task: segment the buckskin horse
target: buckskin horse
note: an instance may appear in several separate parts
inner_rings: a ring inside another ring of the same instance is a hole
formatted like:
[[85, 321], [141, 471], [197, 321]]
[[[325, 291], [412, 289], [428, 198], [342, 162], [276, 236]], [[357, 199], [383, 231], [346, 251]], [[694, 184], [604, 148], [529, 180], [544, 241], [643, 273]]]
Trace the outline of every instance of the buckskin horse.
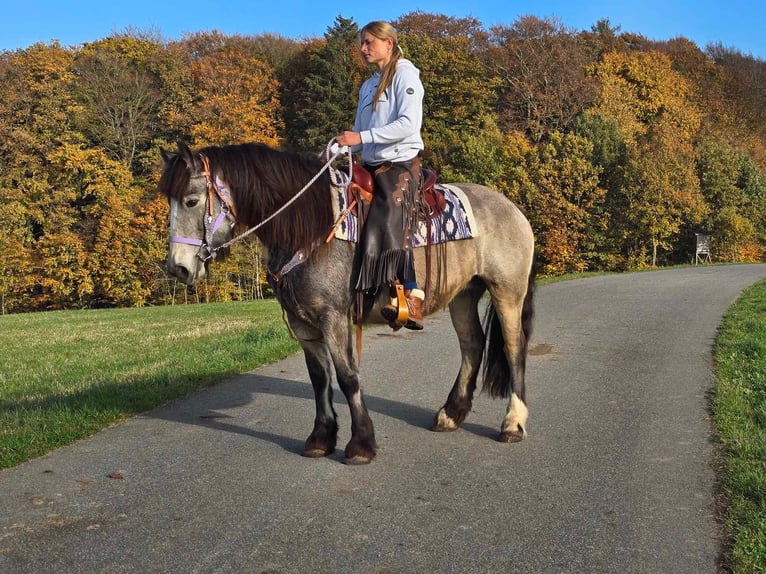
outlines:
[[[362, 395], [354, 342], [354, 310], [357, 298], [351, 280], [355, 243], [338, 240], [325, 240], [336, 219], [331, 171], [318, 155], [280, 151], [261, 144], [246, 144], [204, 148], [196, 151], [179, 142], [177, 152], [162, 151], [164, 167], [159, 184], [160, 191], [170, 199], [170, 242], [167, 263], [169, 273], [190, 286], [205, 275], [208, 262], [231, 244], [235, 222], [252, 229], [266, 250], [270, 281], [290, 327], [302, 348], [315, 395], [316, 413], [314, 428], [305, 442], [303, 454], [309, 457], [325, 457], [335, 450], [338, 428], [331, 390], [333, 372], [350, 408], [352, 437], [344, 449], [346, 464], [367, 464], [377, 455], [374, 428]], [[481, 365], [484, 390], [493, 398], [509, 398], [498, 441], [517, 442], [526, 437], [525, 364], [533, 311], [533, 232], [521, 210], [499, 192], [477, 184], [450, 184], [461, 192], [471, 206], [476, 228], [471, 238], [441, 244], [437, 263], [426, 261], [426, 247], [415, 248], [416, 275], [423, 281], [428, 271], [424, 315], [448, 307], [461, 351], [461, 365], [447, 400], [434, 417], [432, 431], [455, 431], [469, 413]], [[479, 312], [480, 300], [488, 290], [490, 299], [483, 322]], [[381, 292], [376, 309], [390, 296]], [[367, 320], [376, 320], [374, 309]]]

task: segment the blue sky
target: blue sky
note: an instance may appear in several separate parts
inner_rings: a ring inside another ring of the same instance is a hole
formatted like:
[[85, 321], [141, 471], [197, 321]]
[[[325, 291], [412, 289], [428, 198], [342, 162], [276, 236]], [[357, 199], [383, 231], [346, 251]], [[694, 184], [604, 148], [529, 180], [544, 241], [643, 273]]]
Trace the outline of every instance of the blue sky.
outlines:
[[159, 32], [166, 40], [178, 39], [185, 33], [216, 29], [224, 33], [251, 35], [269, 32], [296, 39], [323, 35], [339, 14], [362, 25], [373, 19], [391, 20], [415, 10], [458, 17], [474, 16], [487, 28], [494, 24], [512, 24], [519, 15], [556, 16], [568, 27], [577, 31], [587, 29], [604, 17], [625, 32], [636, 32], [656, 41], [682, 36], [693, 41], [703, 50], [708, 43], [721, 43], [766, 61], [766, 2], [762, 0], [616, 0], [527, 0], [378, 2], [311, 0], [209, 0], [205, 1], [145, 0], [0, 0], [0, 12], [3, 16], [0, 50], [25, 48], [35, 43], [56, 40], [67, 47], [103, 38], [128, 29]]

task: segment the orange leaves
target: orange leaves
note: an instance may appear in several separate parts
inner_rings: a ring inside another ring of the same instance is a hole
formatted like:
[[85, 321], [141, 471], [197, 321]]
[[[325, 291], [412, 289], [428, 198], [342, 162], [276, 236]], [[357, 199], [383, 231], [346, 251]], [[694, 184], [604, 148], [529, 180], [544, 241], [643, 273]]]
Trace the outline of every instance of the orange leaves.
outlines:
[[191, 133], [198, 144], [221, 145], [229, 143], [253, 141], [275, 146], [279, 144], [279, 134], [282, 127], [280, 105], [277, 92], [278, 84], [270, 68], [260, 60], [243, 52], [235, 47], [229, 47], [198, 60], [192, 64], [192, 75], [196, 89], [197, 99], [191, 109], [192, 123]]
[[694, 136], [700, 124], [700, 112], [689, 102], [690, 86], [682, 76], [673, 70], [670, 58], [656, 51], [648, 52], [622, 53], [615, 52], [604, 55], [600, 62], [589, 67], [590, 73], [600, 81], [600, 97], [594, 111], [608, 117], [617, 119], [625, 136], [631, 140], [644, 135], [653, 127], [665, 124], [677, 131], [679, 138], [687, 140]]
[[146, 294], [137, 283], [137, 267], [141, 265], [135, 242], [127, 231], [131, 229], [134, 211], [142, 192], [133, 185], [131, 174], [124, 165], [108, 158], [102, 150], [86, 149], [78, 145], [64, 145], [49, 155], [52, 192], [29, 200], [31, 204], [36, 204], [44, 215], [40, 225], [40, 236], [36, 244], [34, 265], [38, 271], [40, 289], [36, 296], [38, 305], [47, 308], [66, 308], [86, 306], [90, 300], [121, 304], [138, 304]]

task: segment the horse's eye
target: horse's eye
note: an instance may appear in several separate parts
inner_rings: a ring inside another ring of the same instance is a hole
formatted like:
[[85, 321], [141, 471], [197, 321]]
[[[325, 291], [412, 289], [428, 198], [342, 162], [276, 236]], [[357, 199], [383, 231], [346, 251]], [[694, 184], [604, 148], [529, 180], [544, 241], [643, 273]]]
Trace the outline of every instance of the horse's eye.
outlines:
[[185, 206], [188, 208], [192, 208], [198, 204], [200, 200], [196, 199], [190, 199], [185, 202]]

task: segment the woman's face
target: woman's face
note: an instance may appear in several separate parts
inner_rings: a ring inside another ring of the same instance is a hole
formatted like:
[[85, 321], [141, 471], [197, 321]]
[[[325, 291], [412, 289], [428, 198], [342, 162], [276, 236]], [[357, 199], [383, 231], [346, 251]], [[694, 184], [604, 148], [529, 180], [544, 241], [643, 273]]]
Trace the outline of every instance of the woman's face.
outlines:
[[391, 58], [393, 43], [393, 39], [380, 39], [366, 31], [362, 36], [361, 41], [361, 52], [363, 57], [367, 63], [376, 65], [380, 68], [383, 68]]

